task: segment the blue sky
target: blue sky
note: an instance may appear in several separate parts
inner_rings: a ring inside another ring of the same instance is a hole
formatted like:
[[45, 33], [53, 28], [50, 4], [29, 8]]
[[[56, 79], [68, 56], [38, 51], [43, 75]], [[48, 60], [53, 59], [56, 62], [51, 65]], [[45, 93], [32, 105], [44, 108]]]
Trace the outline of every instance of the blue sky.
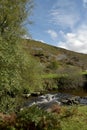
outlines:
[[77, 51], [75, 52], [87, 53], [87, 0], [34, 0], [34, 7], [31, 19], [33, 22], [34, 23], [30, 26], [31, 25], [26, 25], [27, 29], [31, 34], [33, 39], [41, 41], [55, 46], [64, 48], [70, 50]]

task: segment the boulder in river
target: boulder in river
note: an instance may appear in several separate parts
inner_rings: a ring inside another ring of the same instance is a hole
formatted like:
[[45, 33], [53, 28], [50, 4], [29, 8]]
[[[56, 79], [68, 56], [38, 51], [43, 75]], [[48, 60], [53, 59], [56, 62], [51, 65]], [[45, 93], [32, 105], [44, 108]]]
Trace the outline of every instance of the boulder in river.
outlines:
[[80, 97], [78, 96], [73, 96], [73, 97], [62, 99], [61, 102], [62, 104], [69, 105], [79, 104]]

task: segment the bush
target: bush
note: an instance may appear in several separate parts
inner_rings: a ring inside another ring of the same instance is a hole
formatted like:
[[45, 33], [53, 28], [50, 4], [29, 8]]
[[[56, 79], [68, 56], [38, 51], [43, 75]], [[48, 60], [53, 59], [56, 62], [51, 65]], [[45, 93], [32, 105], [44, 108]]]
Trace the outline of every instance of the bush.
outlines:
[[[0, 129], [5, 130], [62, 130], [62, 122], [64, 125], [64, 122], [68, 123], [68, 120], [72, 121], [74, 118], [74, 117], [78, 116], [78, 108], [75, 106], [66, 107], [64, 106], [54, 106], [54, 108], [52, 108], [52, 112], [54, 113], [47, 113], [46, 111], [42, 110], [35, 106], [33, 106], [29, 108], [23, 108], [23, 110], [22, 110], [16, 114], [12, 113], [10, 114], [6, 114], [0, 113]], [[64, 127], [67, 128], [66, 124], [65, 123]], [[75, 122], [76, 124], [76, 119]]]
[[79, 89], [83, 88], [84, 80], [84, 79], [81, 73], [81, 70], [73, 68], [66, 68], [64, 71], [63, 69], [61, 73], [60, 71], [61, 75], [62, 73], [66, 74], [57, 79], [57, 83], [59, 84], [57, 84], [60, 88], [61, 89]]
[[7, 95], [7, 93], [13, 93], [14, 95], [22, 93], [25, 89], [27, 92], [27, 93], [31, 91], [37, 90], [42, 87], [41, 84], [41, 76], [40, 76], [42, 72], [42, 67], [41, 69], [40, 63], [36, 62], [33, 58], [26, 54], [26, 53], [23, 49], [20, 43], [14, 43], [14, 46], [13, 44], [9, 42], [9, 43], [4, 40], [3, 41], [0, 37], [0, 49], [1, 47], [0, 56], [0, 91]]
[[65, 118], [66, 118], [74, 116], [76, 116], [78, 112], [78, 107], [77, 106], [73, 106], [73, 108], [71, 105], [70, 107], [66, 108], [68, 107], [64, 107], [62, 110], [62, 116], [60, 117]]
[[28, 65], [25, 66], [27, 67], [23, 70], [22, 75], [22, 84], [20, 84], [24, 86], [23, 90], [26, 94], [27, 93], [34, 91], [39, 91], [43, 89], [42, 82], [41, 73], [42, 75], [43, 71], [42, 73], [43, 69], [39, 62], [38, 62], [31, 57], [29, 56], [27, 56], [27, 59]]
[[0, 124], [0, 129], [5, 130], [32, 130], [30, 129], [35, 130], [62, 130], [61, 127], [60, 121], [57, 117], [57, 116], [40, 109], [35, 106], [34, 106], [30, 108], [25, 108], [19, 112], [18, 111], [17, 115], [13, 114], [8, 115], [1, 113], [0, 116], [1, 119]]
[[21, 124], [21, 128], [26, 128], [24, 129], [28, 128], [29, 125], [29, 128], [31, 123], [34, 127], [35, 128], [37, 128], [34, 130], [61, 130], [61, 127], [60, 122], [57, 117], [53, 115], [50, 113], [44, 112], [46, 111], [41, 110], [38, 108], [34, 106], [28, 109], [26, 109], [22, 111], [18, 114], [18, 117], [19, 121], [22, 121], [18, 124]]
[[50, 62], [50, 64], [46, 67], [54, 71], [58, 69], [58, 62], [57, 61], [54, 61]]
[[0, 98], [0, 112], [9, 113], [13, 112], [17, 112], [19, 110], [20, 106], [22, 106], [24, 102], [22, 98], [18, 96], [17, 96], [14, 98], [11, 97], [7, 95], [8, 96], [5, 95], [1, 97]]
[[43, 84], [44, 90], [53, 90], [58, 89], [57, 83], [56, 79], [52, 78], [54, 79], [50, 78], [46, 78], [48, 79], [43, 79]]

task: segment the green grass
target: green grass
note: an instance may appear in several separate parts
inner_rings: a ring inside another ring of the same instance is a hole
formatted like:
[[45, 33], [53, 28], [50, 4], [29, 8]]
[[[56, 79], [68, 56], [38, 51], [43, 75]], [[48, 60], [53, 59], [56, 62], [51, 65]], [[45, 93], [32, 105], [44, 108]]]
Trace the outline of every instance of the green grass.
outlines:
[[81, 73], [84, 75], [86, 75], [87, 73], [87, 71], [85, 71]]
[[41, 76], [43, 79], [47, 78], [45, 79], [49, 78], [48, 79], [58, 78], [58, 74], [45, 74]]
[[87, 130], [87, 106], [79, 106], [78, 109], [77, 113], [75, 114], [71, 117], [65, 118], [61, 121], [62, 129], [63, 130]]
[[[58, 74], [48, 73], [50, 74], [45, 74], [41, 76], [43, 79], [51, 79], [55, 78], [66, 77], [70, 75], [63, 73], [65, 74]], [[82, 76], [83, 75], [87, 74], [87, 72], [81, 72]]]

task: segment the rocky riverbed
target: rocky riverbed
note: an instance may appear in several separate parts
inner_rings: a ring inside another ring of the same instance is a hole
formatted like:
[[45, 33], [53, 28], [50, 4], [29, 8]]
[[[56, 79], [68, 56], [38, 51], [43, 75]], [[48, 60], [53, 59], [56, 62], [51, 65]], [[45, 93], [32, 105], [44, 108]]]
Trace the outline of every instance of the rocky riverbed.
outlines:
[[56, 104], [61, 105], [75, 105], [73, 104], [79, 105], [77, 104], [83, 105], [87, 105], [87, 96], [84, 97], [76, 96], [68, 94], [64, 93], [66, 94], [62, 93], [55, 93], [57, 94], [53, 93], [55, 94], [45, 94], [40, 96], [34, 97], [32, 97], [28, 100], [30, 101], [27, 101], [24, 105], [24, 107], [29, 107], [35, 105], [36, 105], [40, 108], [46, 110], [50, 108], [54, 105]]

